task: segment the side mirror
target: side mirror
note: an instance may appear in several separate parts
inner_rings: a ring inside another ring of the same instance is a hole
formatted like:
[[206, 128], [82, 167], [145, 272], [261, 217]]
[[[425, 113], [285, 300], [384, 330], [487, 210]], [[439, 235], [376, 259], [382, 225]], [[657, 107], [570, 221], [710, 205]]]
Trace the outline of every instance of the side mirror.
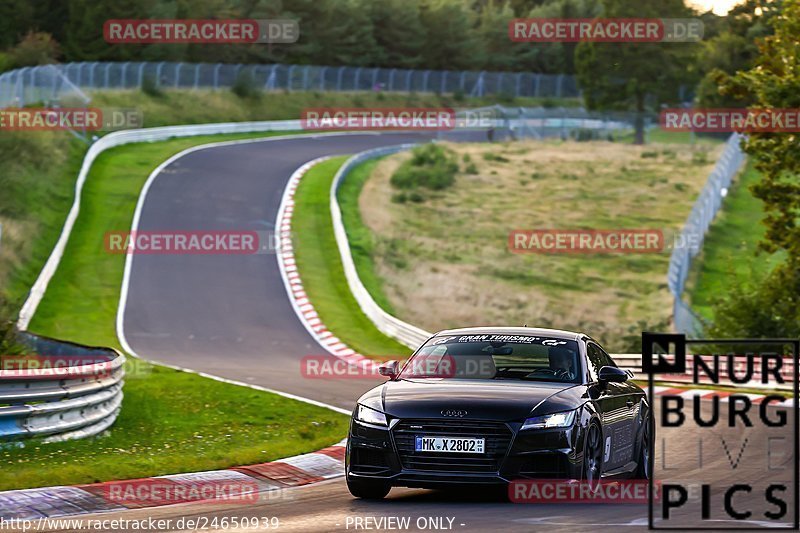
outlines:
[[390, 380], [394, 380], [399, 373], [399, 362], [395, 360], [391, 360], [379, 366], [378, 371], [380, 375], [384, 376], [389, 377]]
[[617, 367], [609, 366], [603, 366], [599, 371], [598, 377], [599, 381], [604, 382], [623, 382], [627, 381], [629, 377], [626, 371]]

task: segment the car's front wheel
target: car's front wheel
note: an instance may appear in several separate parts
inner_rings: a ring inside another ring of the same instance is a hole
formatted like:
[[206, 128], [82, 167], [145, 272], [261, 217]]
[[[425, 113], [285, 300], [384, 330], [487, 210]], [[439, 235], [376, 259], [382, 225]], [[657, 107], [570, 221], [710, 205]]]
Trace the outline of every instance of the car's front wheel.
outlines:
[[347, 481], [347, 486], [350, 493], [355, 497], [363, 499], [376, 500], [383, 499], [389, 492], [391, 487], [388, 483], [370, 480], [352, 480], [348, 478]]
[[601, 480], [603, 453], [601, 432], [598, 423], [590, 424], [585, 438], [584, 449], [584, 479], [590, 486], [594, 486]]
[[651, 439], [650, 435], [651, 427], [651, 421], [649, 417], [649, 413], [645, 413], [644, 420], [644, 424], [642, 434], [642, 441], [640, 445], [640, 452], [638, 460], [638, 466], [636, 474], [636, 478], [641, 479], [650, 479], [650, 443]]

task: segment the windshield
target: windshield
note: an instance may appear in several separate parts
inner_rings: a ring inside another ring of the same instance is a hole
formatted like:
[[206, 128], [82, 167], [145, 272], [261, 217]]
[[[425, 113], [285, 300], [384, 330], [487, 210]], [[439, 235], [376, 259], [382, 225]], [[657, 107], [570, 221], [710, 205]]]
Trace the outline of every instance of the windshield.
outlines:
[[400, 379], [432, 378], [542, 381], [579, 383], [580, 368], [578, 356], [578, 345], [576, 341], [540, 336], [492, 334], [439, 336], [431, 339], [410, 359], [401, 372]]

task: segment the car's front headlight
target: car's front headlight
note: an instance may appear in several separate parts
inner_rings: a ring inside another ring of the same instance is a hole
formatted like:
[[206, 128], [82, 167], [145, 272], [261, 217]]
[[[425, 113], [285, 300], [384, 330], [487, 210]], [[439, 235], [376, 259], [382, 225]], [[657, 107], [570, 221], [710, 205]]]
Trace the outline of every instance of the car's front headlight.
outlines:
[[381, 412], [364, 406], [359, 404], [356, 411], [356, 420], [364, 423], [376, 425], [387, 426], [387, 422], [385, 414]]
[[538, 429], [561, 428], [569, 427], [573, 424], [577, 410], [573, 410], [535, 417], [526, 419], [521, 428], [521, 430], [532, 429]]

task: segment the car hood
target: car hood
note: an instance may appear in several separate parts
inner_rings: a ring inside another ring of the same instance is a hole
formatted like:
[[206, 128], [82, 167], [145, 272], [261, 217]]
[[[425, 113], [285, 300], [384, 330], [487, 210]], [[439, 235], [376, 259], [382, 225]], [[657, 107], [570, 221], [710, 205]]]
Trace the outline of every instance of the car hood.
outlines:
[[510, 421], [523, 419], [533, 414], [543, 414], [576, 408], [582, 403], [581, 394], [586, 388], [582, 385], [540, 382], [491, 381], [482, 379], [472, 380], [427, 378], [423, 379], [390, 381], [364, 395], [359, 402], [369, 406], [381, 408], [390, 416], [400, 418], [441, 418], [446, 410], [468, 411], [464, 418], [474, 419]]

